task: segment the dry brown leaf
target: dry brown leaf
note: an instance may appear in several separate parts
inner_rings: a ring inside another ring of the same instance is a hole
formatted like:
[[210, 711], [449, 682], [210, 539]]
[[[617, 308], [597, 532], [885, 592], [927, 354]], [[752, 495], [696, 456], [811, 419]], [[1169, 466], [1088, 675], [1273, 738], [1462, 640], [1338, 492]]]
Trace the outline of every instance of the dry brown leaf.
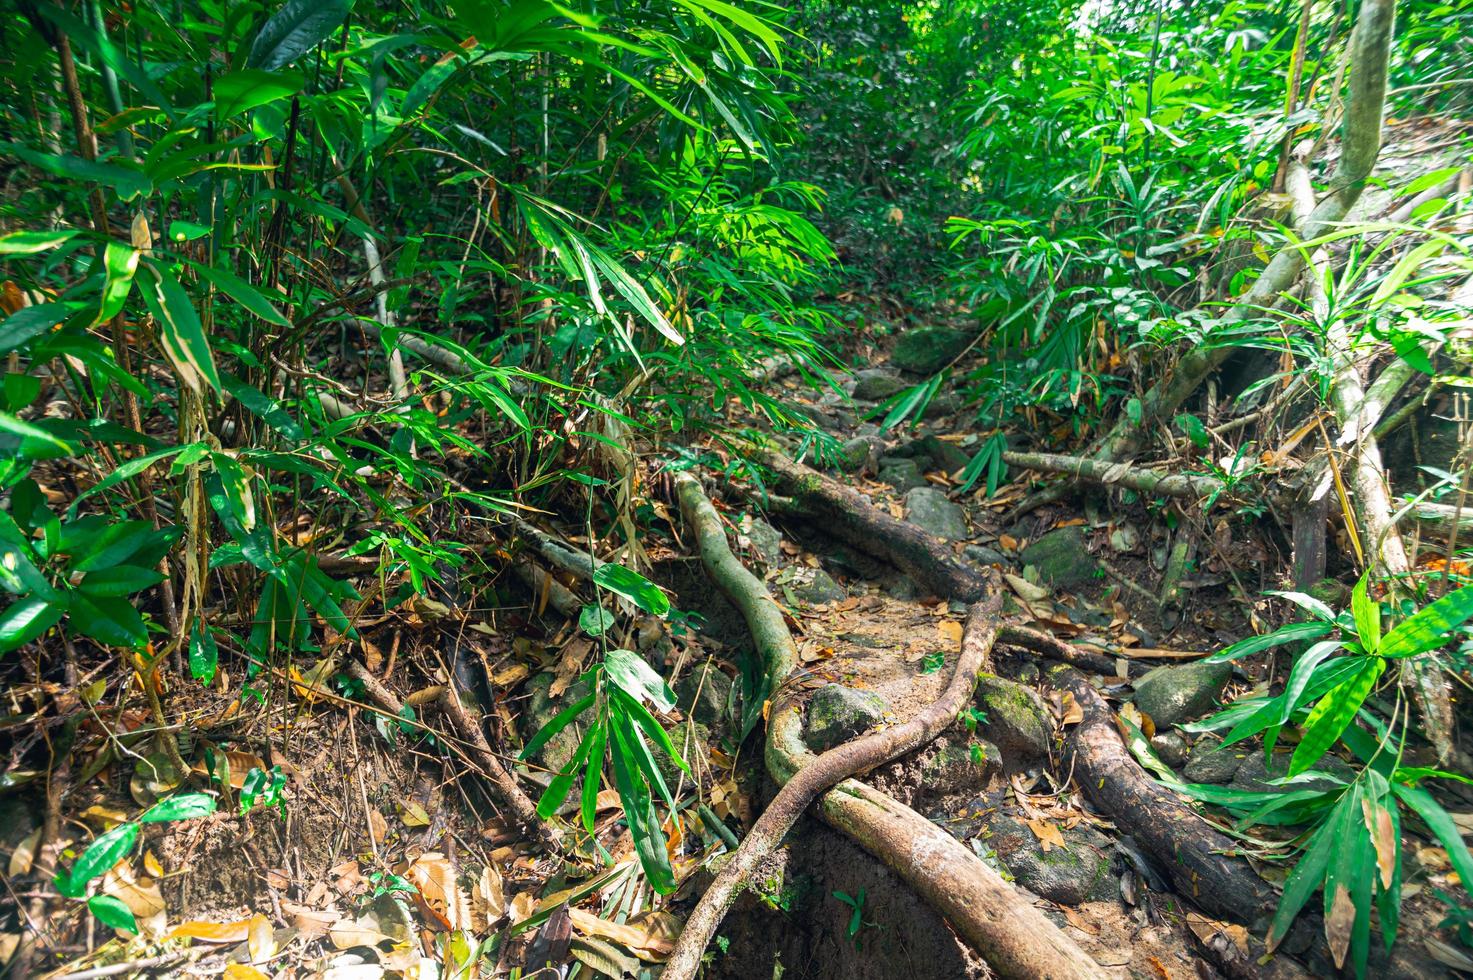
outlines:
[[247, 946], [250, 958], [252, 963], [266, 963], [276, 952], [277, 946], [272, 925], [265, 915], [257, 914], [250, 919], [248, 925]]
[[937, 632], [942, 642], [953, 646], [961, 644], [963, 633], [962, 623], [950, 620], [944, 620], [937, 623]]
[[1070, 725], [1081, 723], [1084, 719], [1083, 711], [1070, 692], [1066, 691], [1062, 693], [1061, 707], [1062, 709], [1061, 724]]
[[414, 899], [431, 924], [446, 930], [466, 929], [471, 925], [470, 902], [458, 885], [454, 871], [447, 858], [439, 852], [428, 852], [417, 857], [405, 873], [405, 878], [418, 889]]
[[633, 923], [616, 923], [599, 917], [580, 908], [570, 908], [569, 913], [573, 926], [586, 935], [609, 939], [627, 948], [642, 959], [652, 962], [662, 962], [668, 957], [674, 946], [673, 936], [678, 933], [678, 920], [672, 933], [671, 918], [655, 914]]
[[1151, 967], [1153, 973], [1162, 980], [1171, 980], [1172, 975], [1168, 968], [1156, 957], [1152, 956], [1147, 956], [1147, 962]]
[[380, 844], [384, 841], [388, 831], [387, 821], [379, 811], [371, 809], [368, 813], [368, 822], [370, 835], [376, 844]]
[[1325, 920], [1325, 933], [1336, 968], [1342, 967], [1346, 956], [1356, 915], [1354, 902], [1345, 884], [1341, 883], [1336, 886], [1329, 913]]
[[1047, 853], [1054, 847], [1065, 848], [1066, 844], [1058, 827], [1053, 822], [1036, 818], [1027, 820], [1026, 824], [1040, 842], [1043, 852]]
[[100, 892], [117, 898], [125, 904], [133, 914], [138, 928], [138, 934], [147, 939], [155, 940], [161, 938], [167, 930], [167, 919], [164, 901], [156, 880], [148, 877], [137, 878], [128, 860], [121, 860], [104, 875]]
[[1086, 920], [1072, 907], [1064, 905], [1059, 907], [1070, 925], [1090, 935], [1099, 935], [1099, 929]]
[[1004, 573], [1003, 577], [1007, 583], [1025, 602], [1039, 602], [1048, 598], [1050, 594], [1049, 590], [1034, 584], [1019, 576], [1009, 573]]
[[29, 873], [34, 862], [36, 849], [40, 840], [42, 828], [38, 828], [19, 842], [11, 855], [8, 867], [8, 874], [12, 878]]
[[1017, 551], [1019, 546], [1019, 540], [1008, 534], [1001, 534], [998, 538], [999, 547], [1004, 551], [1013, 552]]
[[182, 923], [169, 932], [168, 938], [173, 939], [187, 938], [213, 944], [229, 944], [245, 941], [249, 934], [250, 920], [241, 920], [236, 922], [220, 923], [198, 920]]
[[1362, 805], [1365, 821], [1377, 853], [1377, 861], [1383, 888], [1389, 888], [1395, 873], [1399, 849], [1392, 816], [1387, 808], [1368, 798], [1362, 798]]
[[[230, 785], [238, 790], [243, 788], [248, 774], [253, 769], [267, 769], [266, 764], [260, 756], [248, 752], [233, 750], [228, 750], [222, 753], [228, 765]], [[193, 772], [205, 777], [209, 777], [209, 770], [202, 760], [191, 767]]]
[[296, 929], [302, 938], [310, 940], [327, 935], [332, 925], [341, 919], [341, 914], [334, 909], [318, 910], [284, 900], [281, 904], [291, 926]]
[[497, 923], [506, 915], [508, 908], [504, 893], [504, 883], [499, 870], [493, 865], [488, 864], [483, 870], [472, 893], [471, 900], [472, 921], [475, 931], [484, 931]]
[[1205, 945], [1216, 935], [1221, 934], [1227, 936], [1245, 957], [1250, 953], [1249, 933], [1246, 928], [1238, 924], [1224, 922], [1209, 918], [1195, 911], [1189, 911], [1185, 917], [1187, 925], [1201, 942]]
[[538, 899], [529, 891], [524, 891], [519, 893], [512, 899], [508, 909], [513, 924], [518, 923], [531, 916], [538, 906]]

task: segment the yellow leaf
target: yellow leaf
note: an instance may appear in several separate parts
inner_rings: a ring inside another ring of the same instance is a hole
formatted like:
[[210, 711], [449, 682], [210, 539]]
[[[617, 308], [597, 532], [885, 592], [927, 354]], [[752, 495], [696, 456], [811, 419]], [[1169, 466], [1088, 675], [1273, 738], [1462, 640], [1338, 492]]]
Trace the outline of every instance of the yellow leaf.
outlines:
[[152, 850], [146, 850], [144, 857], [144, 866], [147, 873], [155, 878], [162, 877], [164, 873], [162, 866], [158, 859]]
[[412, 800], [405, 800], [400, 802], [402, 807], [401, 821], [408, 827], [414, 827], [429, 826], [430, 818], [424, 809], [419, 804]]
[[228, 944], [244, 941], [249, 935], [249, 919], [226, 923], [220, 923], [196, 920], [183, 923], [173, 929], [167, 936], [171, 939], [188, 938], [214, 944]]
[[268, 975], [250, 965], [239, 963], [228, 963], [223, 972], [224, 980], [269, 980]]
[[961, 644], [963, 633], [962, 623], [950, 620], [944, 620], [937, 623], [937, 631], [942, 642], [955, 646]]
[[34, 862], [36, 849], [40, 840], [42, 829], [38, 828], [18, 843], [11, 855], [8, 868], [8, 874], [12, 878], [29, 873]]
[[1054, 846], [1065, 848], [1066, 844], [1057, 826], [1051, 822], [1040, 819], [1031, 819], [1025, 822], [1040, 842], [1043, 852], [1047, 854]]

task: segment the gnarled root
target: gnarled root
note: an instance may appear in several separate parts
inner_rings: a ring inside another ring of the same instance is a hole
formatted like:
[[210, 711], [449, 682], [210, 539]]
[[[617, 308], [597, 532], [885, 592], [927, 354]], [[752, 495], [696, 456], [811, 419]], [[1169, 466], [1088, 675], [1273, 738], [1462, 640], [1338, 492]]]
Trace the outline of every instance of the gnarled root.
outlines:
[[[772, 776], [784, 786], [690, 916], [662, 975], [669, 980], [687, 980], [694, 975], [706, 946], [733, 901], [762, 858], [774, 850], [811, 801], [823, 792], [820, 815], [845, 832], [915, 886], [1003, 976], [1099, 977], [1103, 972], [1020, 894], [959, 843], [914, 812], [873, 789], [845, 777], [888, 761], [929, 741], [954, 720], [970, 696], [977, 673], [987, 664], [997, 628], [1001, 592], [995, 588], [970, 610], [958, 668], [941, 697], [910, 722], [849, 742], [815, 758], [801, 741], [801, 713], [795, 704], [775, 708], [767, 745], [767, 763]], [[684, 515], [694, 528], [707, 572], [743, 614], [762, 654], [768, 679], [778, 684], [796, 661], [791, 636], [763, 584], [732, 555], [718, 517], [693, 476], [679, 473], [674, 480]]]

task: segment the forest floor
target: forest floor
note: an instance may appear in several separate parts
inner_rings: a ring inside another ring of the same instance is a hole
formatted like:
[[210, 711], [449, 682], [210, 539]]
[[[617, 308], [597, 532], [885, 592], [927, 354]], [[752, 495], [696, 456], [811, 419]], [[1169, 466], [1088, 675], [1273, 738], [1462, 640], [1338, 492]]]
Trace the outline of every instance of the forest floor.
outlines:
[[[55, 923], [72, 971], [143, 958], [153, 973], [206, 976], [231, 966], [237, 976], [427, 976], [431, 961], [452, 962], [444, 936], [505, 937], [494, 955], [500, 971], [574, 963], [637, 976], [668, 955], [682, 917], [710, 880], [701, 863], [727, 847], [690, 809], [669, 824], [680, 892], [659, 910], [636, 868], [612, 789], [599, 793], [599, 835], [615, 864], [607, 871], [585, 842], [564, 862], [523, 837], [488, 806], [463, 742], [445, 730], [424, 730], [312, 685], [309, 671], [275, 681], [265, 712], [233, 699], [228, 677], [197, 699], [188, 727], [198, 741], [228, 746], [237, 792], [248, 769], [279, 765], [288, 778], [281, 805], [148, 830], [141, 868], [118, 865], [104, 889], [126, 896], [154, 946], [108, 944], [99, 924], [62, 911]], [[1005, 617], [1099, 654], [1092, 684], [1147, 732], [1159, 757], [1194, 781], [1261, 790], [1270, 774], [1255, 741], [1214, 753], [1215, 738], [1179, 728], [1270, 677], [1269, 654], [1215, 668], [1195, 661], [1267, 624], [1251, 598], [1283, 584], [1284, 558], [1252, 522], [1195, 528], [1205, 546], [1173, 604], [1159, 600], [1171, 532], [1159, 513], [1115, 500], [1013, 514], [1027, 483], [952, 495], [974, 439], [952, 393], [943, 391], [920, 426], [882, 433], [865, 416], [906, 381], [872, 331], [846, 357], [875, 366], [856, 374], [857, 393], [814, 397], [793, 378], [773, 386], [847, 446], [846, 480], [881, 511], [935, 533], [962, 562], [999, 568], [1007, 585]], [[1214, 976], [1231, 944], [1240, 967], [1252, 961], [1247, 929], [1203, 914], [1169, 890], [1166, 870], [1134, 840], [1132, 821], [1099, 812], [1064, 763], [1060, 747], [1082, 712], [1024, 651], [1000, 646], [965, 717], [927, 747], [870, 773], [866, 780], [937, 823], [1010, 881], [1111, 976]], [[731, 487], [721, 501], [739, 551], [788, 614], [803, 663], [788, 691], [809, 699], [807, 737], [815, 750], [915, 715], [951, 676], [967, 606], [932, 595], [903, 573], [847, 547], [812, 522], [762, 513], [753, 496]], [[954, 977], [991, 975], [986, 965], [913, 890], [843, 835], [805, 817], [719, 931], [707, 965], [709, 977]], [[522, 608], [484, 605], [468, 579], [457, 602], [414, 601], [407, 610], [360, 623], [362, 663], [408, 705], [422, 705], [469, 666], [484, 675], [492, 745], [515, 746], [564, 706], [593, 646], [539, 595]], [[704, 576], [657, 471], [646, 484], [663, 529], [643, 542], [677, 609], [705, 617], [701, 630], [670, 635], [646, 622], [627, 638], [668, 676], [680, 699], [673, 732], [716, 815], [740, 834], [772, 793], [752, 736], [740, 746], [739, 653], [751, 644], [741, 617]], [[1428, 842], [1408, 869], [1400, 942], [1389, 960], [1378, 946], [1372, 969], [1385, 978], [1439, 975], [1458, 954], [1438, 938], [1434, 889], [1451, 887], [1446, 856]], [[72, 828], [107, 829], [155, 797], [139, 767], [115, 762], [79, 780], [68, 805]], [[3, 825], [13, 869], [38, 821], [10, 796]], [[570, 729], [543, 749], [543, 765], [561, 766], [578, 742]], [[1309, 937], [1294, 949], [1317, 975], [1331, 969]], [[1253, 861], [1267, 880], [1283, 880], [1282, 862]], [[533, 796], [546, 777], [535, 767], [523, 778]], [[690, 798], [683, 775], [675, 795]]]

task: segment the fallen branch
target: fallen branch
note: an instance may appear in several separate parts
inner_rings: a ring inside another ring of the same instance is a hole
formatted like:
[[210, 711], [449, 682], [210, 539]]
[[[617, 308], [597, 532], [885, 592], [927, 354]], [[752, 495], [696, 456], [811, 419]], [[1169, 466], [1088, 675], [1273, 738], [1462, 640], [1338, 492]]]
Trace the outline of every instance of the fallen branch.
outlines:
[[[986, 602], [976, 603], [970, 611], [958, 668], [942, 697], [910, 722], [849, 742], [815, 758], [800, 741], [801, 711], [791, 702], [776, 709], [767, 744], [768, 769], [783, 787], [691, 914], [662, 975], [668, 980], [693, 978], [710, 938], [753, 870], [780, 842], [811, 801], [824, 793], [820, 813], [908, 880], [1005, 976], [1101, 977], [1100, 969], [1027, 901], [958, 842], [912, 811], [847, 777], [923, 745], [953, 721], [969, 697], [978, 671], [986, 665], [996, 630], [1001, 591], [993, 587]], [[781, 683], [796, 661], [796, 650], [781, 614], [762, 583], [733, 556], [718, 516], [693, 476], [682, 472], [674, 478], [683, 514], [694, 529], [707, 572], [747, 619], [770, 682]], [[842, 780], [839, 790], [823, 792]]]
[[1014, 452], [1003, 453], [1004, 462], [1021, 469], [1060, 473], [1097, 483], [1114, 484], [1145, 493], [1198, 498], [1220, 492], [1225, 486], [1222, 480], [1207, 476], [1173, 474], [1158, 470], [1070, 455]]

